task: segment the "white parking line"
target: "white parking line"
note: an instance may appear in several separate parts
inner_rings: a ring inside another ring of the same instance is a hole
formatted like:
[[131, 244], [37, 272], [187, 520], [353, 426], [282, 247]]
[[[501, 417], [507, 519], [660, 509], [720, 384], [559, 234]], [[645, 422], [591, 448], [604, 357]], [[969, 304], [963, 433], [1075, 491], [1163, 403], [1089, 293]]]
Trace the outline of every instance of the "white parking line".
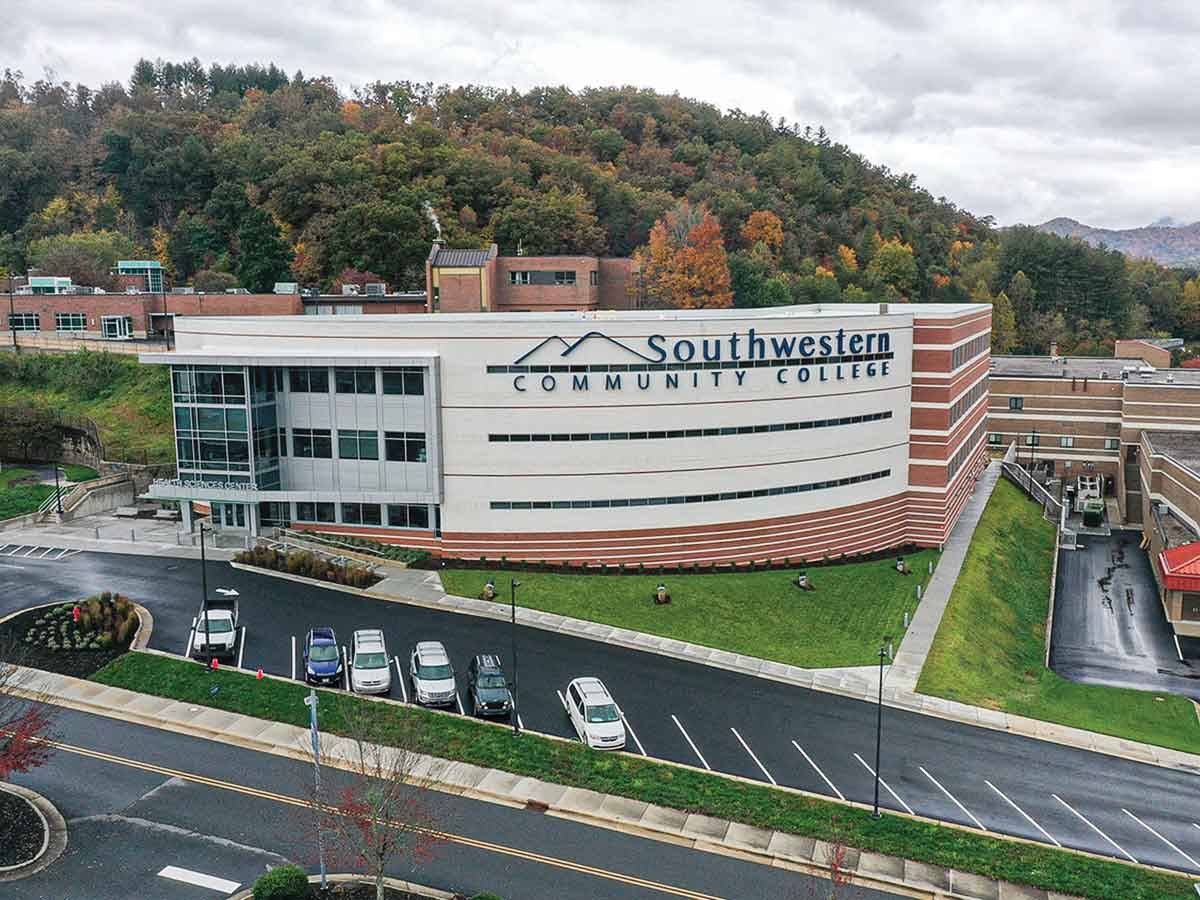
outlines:
[[671, 714], [672, 719], [693, 751], [694, 751], [701, 762], [707, 770], [711, 771], [711, 768], [675, 715]]
[[1011, 806], [1043, 835], [1056, 846], [1061, 848], [1061, 843], [1051, 835], [1047, 831], [1014, 802], [989, 781], [985, 778], [985, 784], [990, 788]]
[[730, 726], [731, 731], [772, 785], [778, 786], [777, 782], [749, 747], [737, 730]]
[[1120, 852], [1124, 856], [1132, 862], [1138, 865], [1138, 860], [1131, 855], [1096, 826], [1092, 823], [1060, 797], [1052, 792], [1051, 796], [1110, 844]]
[[460, 696], [456, 689], [455, 694], [455, 699], [458, 711], [460, 715], [465, 715], [464, 709], [462, 704]]
[[350, 691], [351, 687], [350, 676], [350, 672], [348, 652], [346, 647], [343, 644], [341, 648], [343, 660], [344, 690]]
[[[911, 807], [908, 806], [881, 776], [878, 781], [898, 803], [911, 815], [915, 815]], [[875, 771], [857, 752], [853, 754], [858, 761], [866, 768], [873, 778], [875, 777]]]
[[156, 874], [161, 877], [213, 890], [228, 895], [240, 887], [239, 883], [187, 869], [174, 866], [167, 866]]
[[240, 631], [241, 631], [239, 649], [237, 659], [237, 668], [241, 669], [243, 662], [246, 634], [247, 630], [246, 626], [241, 626]]
[[844, 796], [795, 740], [792, 740], [792, 744], [801, 754], [839, 799], [845, 801]]
[[567, 702], [561, 691], [556, 689], [556, 693], [565, 712], [569, 713], [569, 709], [567, 705]]
[[185, 658], [191, 658], [193, 643], [196, 632], [195, 623], [189, 631], [188, 639], [185, 651]]
[[1177, 654], [1180, 662], [1183, 662], [1184, 660], [1181, 649], [1177, 634], [1173, 634], [1175, 645], [1177, 650]]
[[1168, 846], [1185, 859], [1195, 868], [1200, 870], [1200, 866], [1194, 858], [1182, 850], [1176, 845], [1128, 810], [1121, 808], [1124, 813], [1152, 834], [1160, 839]]
[[980, 830], [986, 831], [987, 829], [973, 813], [972, 813], [960, 802], [922, 766], [918, 766], [919, 770], [945, 794], [957, 807], [973, 821]]
[[47, 547], [37, 556], [32, 558], [41, 559], [45, 557], [49, 553], [56, 548], [51, 547]]
[[626, 729], [632, 737], [640, 752], [643, 756], [647, 755], [641, 743], [636, 734], [633, 730], [623, 711], [619, 709], [619, 713], [622, 721]]
[[291, 679], [296, 681], [296, 639], [295, 635], [291, 635]]
[[521, 717], [519, 713], [517, 715], [518, 727], [522, 730], [524, 730], [525, 726]]
[[394, 656], [393, 659], [397, 674], [397, 679], [401, 690], [403, 701], [404, 703], [408, 703], [408, 699], [405, 682], [402, 671], [399, 656]]
[[23, 554], [20, 555], [23, 557], [28, 557], [32, 554], [34, 550], [38, 549], [36, 545], [30, 546], [28, 550]]

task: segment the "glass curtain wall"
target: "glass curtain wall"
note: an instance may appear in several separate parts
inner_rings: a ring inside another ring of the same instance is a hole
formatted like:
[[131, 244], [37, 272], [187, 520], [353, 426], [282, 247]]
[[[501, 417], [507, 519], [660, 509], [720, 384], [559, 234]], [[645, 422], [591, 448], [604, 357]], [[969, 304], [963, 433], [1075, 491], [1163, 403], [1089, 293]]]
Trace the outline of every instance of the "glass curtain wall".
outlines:
[[172, 375], [178, 467], [180, 479], [214, 483], [252, 483], [249, 432], [250, 409], [248, 399], [246, 370], [239, 366], [188, 366], [172, 366]]
[[250, 409], [254, 447], [254, 465], [255, 483], [260, 490], [276, 490], [280, 488], [280, 455], [278, 421], [276, 402], [277, 373], [273, 367], [255, 367], [250, 369], [251, 397]]

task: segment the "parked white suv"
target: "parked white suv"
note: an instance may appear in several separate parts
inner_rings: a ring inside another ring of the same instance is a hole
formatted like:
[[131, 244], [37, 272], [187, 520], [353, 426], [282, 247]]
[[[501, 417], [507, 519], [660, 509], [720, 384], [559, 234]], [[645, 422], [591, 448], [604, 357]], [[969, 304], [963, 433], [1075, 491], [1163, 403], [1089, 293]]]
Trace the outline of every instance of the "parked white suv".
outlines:
[[434, 706], [450, 706], [456, 703], [457, 687], [454, 672], [445, 648], [439, 641], [425, 641], [416, 643], [411, 655], [410, 672], [414, 700], [419, 704]]
[[350, 672], [351, 689], [356, 692], [365, 693], [388, 693], [391, 687], [390, 661], [387, 653], [382, 629], [364, 629], [353, 632]]
[[568, 715], [581, 741], [588, 746], [597, 749], [624, 749], [626, 740], [626, 733], [620, 710], [601, 681], [594, 677], [582, 677], [574, 680], [568, 685], [565, 701]]

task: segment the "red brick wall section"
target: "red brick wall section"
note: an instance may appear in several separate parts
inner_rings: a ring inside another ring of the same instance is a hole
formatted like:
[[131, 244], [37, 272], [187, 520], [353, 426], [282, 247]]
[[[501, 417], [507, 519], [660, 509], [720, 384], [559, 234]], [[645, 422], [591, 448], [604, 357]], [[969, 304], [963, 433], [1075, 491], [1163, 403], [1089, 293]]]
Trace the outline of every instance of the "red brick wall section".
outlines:
[[466, 275], [456, 275], [448, 274], [444, 271], [439, 272], [439, 312], [479, 313], [481, 309], [481, 296], [483, 271], [479, 270], [478, 274]]
[[481, 557], [550, 562], [665, 565], [680, 563], [720, 563], [791, 559], [812, 561], [848, 554], [886, 550], [911, 543], [932, 547], [942, 543], [974, 483], [980, 467], [965, 465], [946, 499], [907, 491], [875, 501], [804, 515], [681, 528], [565, 533], [445, 532], [440, 539], [427, 532], [406, 532], [361, 526], [295, 526], [337, 534], [349, 534], [383, 542], [430, 549], [435, 555], [473, 559]]
[[[590, 284], [590, 272], [599, 270], [599, 260], [594, 257], [567, 256], [531, 257], [498, 257], [495, 261], [496, 279], [495, 310], [562, 310], [595, 309], [598, 305], [600, 288]], [[511, 285], [509, 273], [514, 271], [538, 271], [542, 272], [575, 271], [576, 277], [575, 285]]]
[[87, 330], [93, 332], [101, 331], [101, 316], [129, 316], [133, 318], [133, 327], [136, 332], [146, 332], [149, 322], [149, 313], [162, 311], [162, 295], [141, 294], [137, 295], [115, 294], [99, 295], [14, 295], [13, 300], [13, 311], [17, 313], [32, 312], [38, 313], [41, 331], [54, 332], [56, 327], [55, 313], [83, 313], [87, 315]]
[[634, 260], [629, 258], [603, 258], [599, 261], [599, 309], [636, 309], [637, 296], [630, 290], [636, 286], [636, 265]]

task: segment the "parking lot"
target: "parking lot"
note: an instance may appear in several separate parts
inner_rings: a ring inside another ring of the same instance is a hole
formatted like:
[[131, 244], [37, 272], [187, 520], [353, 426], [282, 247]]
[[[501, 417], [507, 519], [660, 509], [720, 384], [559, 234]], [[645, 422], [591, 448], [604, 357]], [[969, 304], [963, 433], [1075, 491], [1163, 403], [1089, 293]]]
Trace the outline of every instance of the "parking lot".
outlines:
[[[872, 704], [555, 633], [520, 626], [517, 630], [519, 711], [526, 729], [574, 739], [560, 696], [573, 678], [591, 674], [603, 680], [627, 719], [629, 752], [870, 804], [874, 791], [875, 708]], [[1200, 872], [1200, 777], [1190, 774], [894, 709], [884, 710], [881, 806], [987, 830], [1193, 872]], [[393, 665], [392, 699], [404, 701], [409, 695], [395, 674], [396, 663], [402, 671], [417, 640], [442, 641], [458, 675], [458, 701], [466, 706], [464, 673], [473, 654], [495, 653], [512, 680], [509, 624], [303, 585], [210, 562], [208, 589], [235, 588], [240, 594], [239, 654], [242, 668], [301, 678], [300, 648], [307, 628], [327, 624], [348, 649], [355, 628], [382, 628]], [[182, 655], [199, 605], [199, 566], [195, 561], [85, 553], [57, 562], [19, 560], [19, 570], [0, 567], [0, 605], [28, 604], [89, 591], [118, 588], [148, 605], [156, 617], [151, 647]]]

